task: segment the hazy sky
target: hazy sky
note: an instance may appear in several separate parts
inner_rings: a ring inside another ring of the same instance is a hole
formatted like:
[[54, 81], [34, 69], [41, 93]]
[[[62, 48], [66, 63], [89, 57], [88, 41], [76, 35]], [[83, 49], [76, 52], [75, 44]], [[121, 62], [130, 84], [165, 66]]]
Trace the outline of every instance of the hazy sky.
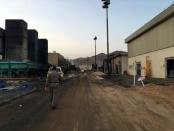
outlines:
[[[24, 19], [28, 24], [29, 29], [35, 28], [34, 29], [38, 30], [40, 38], [47, 38], [49, 42], [49, 51], [56, 51], [68, 58], [84, 57], [94, 55], [94, 41], [93, 39], [96, 34], [98, 38], [97, 43], [97, 51], [98, 53], [102, 52], [106, 53], [106, 30], [105, 11], [102, 7], [102, 3], [101, 0], [0, 0], [0, 27], [4, 28], [5, 24], [5, 19]], [[109, 20], [110, 52], [117, 50], [127, 50], [127, 46], [124, 43], [124, 39], [155, 16], [165, 9], [174, 2], [173, 0], [111, 0], [111, 4], [109, 8]]]

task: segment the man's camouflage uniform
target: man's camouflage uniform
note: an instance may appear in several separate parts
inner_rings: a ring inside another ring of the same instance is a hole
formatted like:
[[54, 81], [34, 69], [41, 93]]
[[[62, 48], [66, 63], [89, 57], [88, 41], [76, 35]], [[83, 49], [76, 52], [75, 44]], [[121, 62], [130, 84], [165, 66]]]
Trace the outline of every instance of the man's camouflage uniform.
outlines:
[[56, 92], [57, 88], [61, 85], [59, 85], [60, 83], [59, 78], [60, 80], [60, 76], [59, 73], [55, 70], [51, 71], [49, 71], [47, 75], [46, 86], [48, 89], [49, 87], [50, 94], [50, 98], [52, 107], [54, 108], [56, 105]]

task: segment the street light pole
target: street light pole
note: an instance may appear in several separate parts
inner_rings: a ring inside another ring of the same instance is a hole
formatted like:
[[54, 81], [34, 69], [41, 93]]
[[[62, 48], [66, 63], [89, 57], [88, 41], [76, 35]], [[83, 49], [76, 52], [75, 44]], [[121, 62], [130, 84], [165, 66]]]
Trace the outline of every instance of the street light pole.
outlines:
[[102, 0], [104, 5], [103, 6], [104, 9], [106, 9], [106, 26], [107, 40], [107, 66], [108, 72], [108, 76], [110, 76], [110, 72], [109, 63], [110, 63], [109, 56], [109, 28], [108, 15], [108, 10], [110, 2], [110, 0]]
[[108, 8], [106, 8], [106, 20], [107, 34], [107, 66], [108, 72], [108, 76], [110, 76], [110, 73], [109, 62], [110, 64], [109, 59], [109, 32], [108, 19]]
[[95, 71], [97, 67], [96, 58], [96, 43], [97, 37], [96, 36], [94, 37], [95, 43]]

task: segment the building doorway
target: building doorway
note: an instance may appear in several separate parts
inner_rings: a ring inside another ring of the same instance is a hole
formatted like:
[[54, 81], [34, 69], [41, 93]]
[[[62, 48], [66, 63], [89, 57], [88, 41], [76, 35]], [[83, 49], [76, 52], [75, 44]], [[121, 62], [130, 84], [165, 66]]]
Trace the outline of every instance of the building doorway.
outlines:
[[136, 72], [137, 76], [141, 76], [141, 63], [136, 63]]
[[170, 78], [174, 78], [174, 59], [168, 59], [166, 60], [167, 68], [167, 77]]
[[115, 66], [115, 73], [118, 74], [119, 74], [119, 69], [117, 63]]

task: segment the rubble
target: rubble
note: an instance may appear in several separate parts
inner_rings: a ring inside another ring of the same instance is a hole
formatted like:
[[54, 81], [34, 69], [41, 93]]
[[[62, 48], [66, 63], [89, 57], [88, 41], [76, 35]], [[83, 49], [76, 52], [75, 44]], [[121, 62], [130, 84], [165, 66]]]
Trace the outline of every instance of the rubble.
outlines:
[[[14, 100], [21, 97], [31, 93], [35, 91], [44, 84], [40, 84], [45, 82], [39, 81], [35, 82], [34, 80], [4, 80], [2, 81], [1, 79], [0, 84], [0, 97], [1, 101], [0, 102], [0, 106], [1, 106]], [[1, 83], [5, 83], [4, 85]]]

